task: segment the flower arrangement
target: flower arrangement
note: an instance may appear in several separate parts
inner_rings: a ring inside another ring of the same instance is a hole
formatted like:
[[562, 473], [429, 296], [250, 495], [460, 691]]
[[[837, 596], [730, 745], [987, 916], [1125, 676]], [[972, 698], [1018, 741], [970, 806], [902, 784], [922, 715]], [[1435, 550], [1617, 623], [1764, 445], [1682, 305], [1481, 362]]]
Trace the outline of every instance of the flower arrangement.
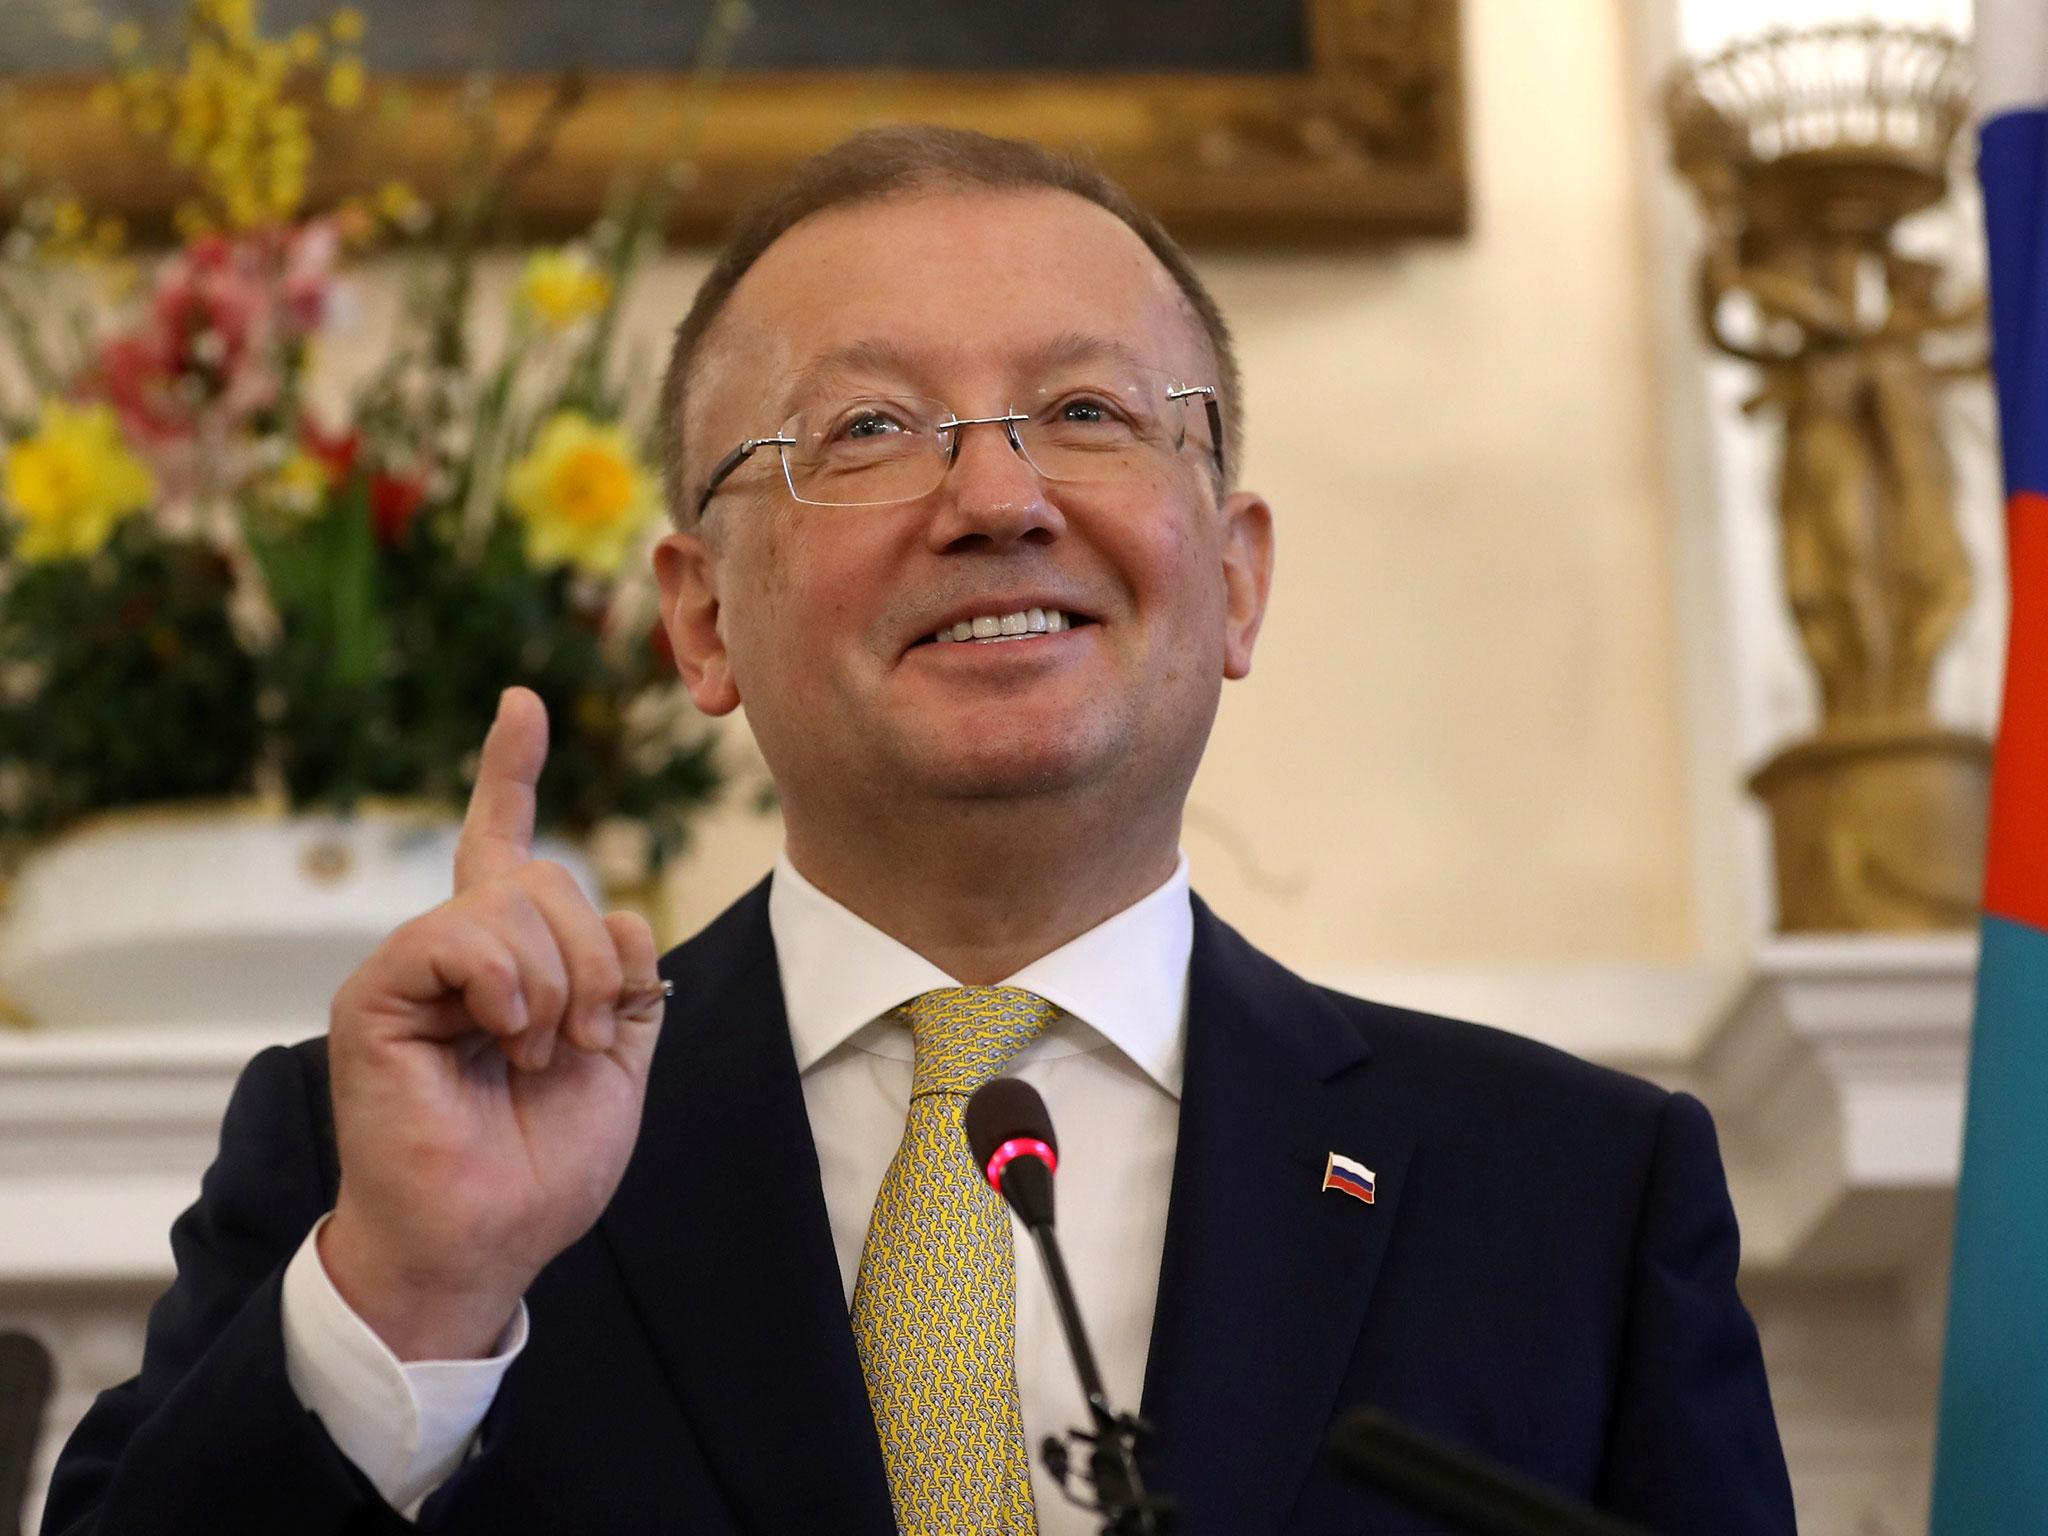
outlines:
[[[639, 555], [659, 517], [659, 490], [611, 356], [621, 293], [657, 227], [667, 186], [622, 189], [582, 241], [530, 254], [491, 359], [473, 341], [476, 255], [505, 191], [576, 103], [573, 80], [516, 153], [498, 158], [481, 126], [450, 207], [435, 210], [392, 183], [307, 207], [323, 120], [381, 107], [363, 71], [363, 18], [347, 9], [280, 39], [264, 36], [257, 0], [191, 0], [169, 60], [154, 55], [133, 25], [112, 29], [113, 71], [94, 99], [162, 153], [190, 191], [176, 211], [177, 247], [148, 263], [125, 254], [123, 230], [54, 192], [24, 199], [0, 241], [0, 866], [89, 813], [162, 800], [271, 794], [296, 807], [346, 811], [371, 795], [461, 803], [499, 690], [524, 682], [548, 702], [554, 738], [538, 806], [542, 828], [578, 836], [619, 819], [642, 829], [650, 873], [681, 847], [688, 817], [717, 787], [708, 736], [675, 677]], [[336, 320], [347, 264], [380, 245], [412, 263], [390, 344], [342, 409], [323, 412], [308, 384], [312, 363]]]

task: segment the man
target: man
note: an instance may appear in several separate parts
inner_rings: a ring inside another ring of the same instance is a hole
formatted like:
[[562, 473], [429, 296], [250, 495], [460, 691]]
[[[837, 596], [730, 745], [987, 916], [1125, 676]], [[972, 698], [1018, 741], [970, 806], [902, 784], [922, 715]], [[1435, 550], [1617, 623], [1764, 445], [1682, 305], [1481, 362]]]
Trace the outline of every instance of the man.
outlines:
[[[1339, 997], [1289, 976], [1190, 899], [1177, 845], [1182, 807], [1225, 680], [1248, 671], [1272, 568], [1271, 510], [1234, 482], [1241, 406], [1223, 321], [1164, 232], [1100, 178], [1031, 147], [929, 129], [866, 134], [810, 164], [734, 237], [681, 328], [664, 401], [676, 528], [656, 552], [666, 628], [693, 699], [712, 716], [742, 705], [779, 786], [788, 844], [771, 880], [658, 964], [643, 923], [597, 912], [528, 846], [546, 723], [531, 694], [510, 689], [487, 741], [449, 903], [400, 929], [341, 989], [327, 1042], [259, 1056], [236, 1093], [202, 1197], [176, 1231], [181, 1276], [154, 1315], [142, 1375], [103, 1397], [65, 1453], [47, 1531], [454, 1531], [1089, 1531], [1026, 1448], [1081, 1416], [1040, 1285], [1017, 1273], [1007, 1220], [961, 1150], [957, 1115], [973, 1084], [1010, 1069], [1043, 1089], [1063, 1135], [1061, 1222], [1112, 1395], [1157, 1423], [1150, 1473], [1193, 1533], [1423, 1531], [1429, 1523], [1345, 1482], [1321, 1455], [1333, 1419], [1368, 1402], [1666, 1532], [1789, 1532], [1791, 1507], [1754, 1332], [1734, 1290], [1736, 1235], [1709, 1123], [1699, 1105], [1496, 1033]], [[1334, 1152], [1367, 1170], [1326, 1189]]]

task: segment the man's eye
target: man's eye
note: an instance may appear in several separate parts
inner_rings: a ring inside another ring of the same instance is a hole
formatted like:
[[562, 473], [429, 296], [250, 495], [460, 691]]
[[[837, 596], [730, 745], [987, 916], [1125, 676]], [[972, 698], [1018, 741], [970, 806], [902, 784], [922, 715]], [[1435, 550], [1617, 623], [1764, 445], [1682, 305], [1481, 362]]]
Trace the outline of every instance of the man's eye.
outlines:
[[1116, 422], [1121, 418], [1113, 407], [1098, 398], [1089, 396], [1078, 396], [1064, 399], [1054, 409], [1054, 419], [1062, 423], [1081, 425], [1104, 425]]
[[902, 422], [880, 411], [865, 411], [848, 417], [839, 425], [833, 435], [838, 440], [862, 441], [896, 434], [909, 430]]

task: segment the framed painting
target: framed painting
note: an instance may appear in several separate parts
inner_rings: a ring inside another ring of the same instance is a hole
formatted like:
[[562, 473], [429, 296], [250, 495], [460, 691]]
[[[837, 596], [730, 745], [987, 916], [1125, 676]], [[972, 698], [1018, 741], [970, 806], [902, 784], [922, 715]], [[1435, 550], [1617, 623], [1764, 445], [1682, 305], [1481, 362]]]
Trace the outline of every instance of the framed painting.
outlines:
[[[1327, 244], [1464, 230], [1467, 209], [1457, 0], [1033, 0], [747, 0], [744, 23], [709, 36], [717, 67], [704, 66], [713, 0], [354, 0], [366, 17], [371, 74], [404, 95], [403, 114], [369, 114], [325, 147], [323, 163], [398, 177], [432, 198], [449, 184], [470, 78], [487, 71], [499, 140], [516, 143], [574, 72], [581, 100], [520, 186], [513, 213], [523, 237], [587, 226], [615, 175], [685, 167], [672, 234], [703, 241], [794, 161], [867, 124], [926, 120], [1035, 139], [1089, 155], [1187, 239], [1211, 245]], [[121, 141], [119, 126], [85, 109], [106, 20], [126, 18], [166, 31], [182, 0], [101, 0], [98, 32], [76, 19], [94, 0], [7, 0], [0, 55], [12, 62], [13, 134], [38, 176], [60, 178], [96, 206], [147, 227], [163, 220], [176, 193], [156, 165]], [[280, 33], [331, 10], [332, 0], [267, 0], [265, 28]]]

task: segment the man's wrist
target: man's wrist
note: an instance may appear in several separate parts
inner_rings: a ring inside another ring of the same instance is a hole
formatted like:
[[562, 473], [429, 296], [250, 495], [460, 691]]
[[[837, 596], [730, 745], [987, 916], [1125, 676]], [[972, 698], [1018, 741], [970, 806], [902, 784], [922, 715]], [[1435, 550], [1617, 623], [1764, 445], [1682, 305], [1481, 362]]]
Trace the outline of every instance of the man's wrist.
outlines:
[[454, 1472], [476, 1445], [479, 1428], [507, 1372], [527, 1340], [527, 1317], [522, 1304], [497, 1353], [487, 1359], [429, 1360], [403, 1363], [336, 1290], [319, 1257], [318, 1240], [332, 1216], [323, 1219], [287, 1266], [279, 1300], [287, 1376], [301, 1405], [318, 1419], [338, 1447], [393, 1509], [414, 1520], [423, 1501]]
[[365, 1238], [345, 1207], [338, 1207], [317, 1234], [317, 1255], [328, 1279], [347, 1306], [370, 1328], [400, 1362], [476, 1360], [492, 1356], [517, 1317], [525, 1286], [505, 1283], [449, 1281], [383, 1258]]

